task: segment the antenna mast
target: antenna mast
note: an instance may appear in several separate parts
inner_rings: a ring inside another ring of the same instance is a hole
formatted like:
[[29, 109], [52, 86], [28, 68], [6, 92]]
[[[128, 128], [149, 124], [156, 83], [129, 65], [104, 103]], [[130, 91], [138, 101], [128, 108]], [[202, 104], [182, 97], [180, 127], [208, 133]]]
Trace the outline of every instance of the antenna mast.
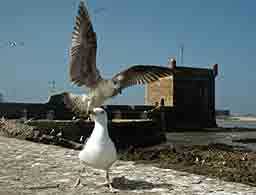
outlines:
[[180, 47], [180, 62], [182, 66], [183, 64], [183, 62], [184, 58], [183, 60], [184, 56], [184, 44], [181, 44]]

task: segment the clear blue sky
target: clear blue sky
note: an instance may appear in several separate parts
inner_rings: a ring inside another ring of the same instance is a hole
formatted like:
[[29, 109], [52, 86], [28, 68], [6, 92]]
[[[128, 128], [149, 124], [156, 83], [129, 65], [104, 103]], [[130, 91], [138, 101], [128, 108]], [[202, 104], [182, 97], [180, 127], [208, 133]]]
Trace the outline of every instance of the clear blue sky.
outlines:
[[[216, 108], [229, 108], [234, 113], [256, 113], [256, 92], [255, 88], [256, 80], [256, 66], [255, 62], [256, 40], [255, 11], [256, 1], [226, 0], [163, 0], [159, 1], [153, 0], [87, 0], [93, 22], [94, 28], [98, 36], [98, 52], [97, 61], [102, 74], [107, 77], [111, 77], [115, 73], [132, 64], [166, 64], [168, 56], [178, 56], [180, 43], [184, 43], [184, 64], [196, 67], [207, 67], [218, 62], [220, 71], [216, 81]], [[56, 88], [61, 91], [83, 92], [82, 88], [74, 87], [69, 83], [68, 72], [68, 50], [70, 46], [72, 29], [77, 11], [79, 0], [55, 1], [50, 0], [38, 1], [33, 0], [17, 1], [1, 1], [0, 12], [0, 91], [8, 101], [31, 102], [47, 102], [49, 87], [49, 81], [56, 80]], [[134, 87], [124, 91], [122, 95], [114, 99], [111, 103], [122, 104], [142, 104], [144, 100], [144, 87]], [[4, 46], [4, 43], [9, 40], [24, 42], [24, 46], [10, 47]], [[101, 8], [106, 8], [106, 11], [96, 14], [92, 11]]]

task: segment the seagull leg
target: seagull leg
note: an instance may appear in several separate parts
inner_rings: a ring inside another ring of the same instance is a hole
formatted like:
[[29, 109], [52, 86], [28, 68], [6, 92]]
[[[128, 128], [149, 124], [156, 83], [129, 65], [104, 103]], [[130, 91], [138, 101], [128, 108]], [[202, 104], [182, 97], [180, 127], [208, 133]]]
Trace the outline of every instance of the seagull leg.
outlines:
[[106, 182], [111, 192], [114, 192], [114, 190], [111, 183], [109, 175], [109, 169], [107, 169], [106, 172]]
[[75, 188], [81, 184], [81, 174], [84, 170], [83, 164], [81, 162], [80, 160], [79, 165], [80, 163], [78, 173], [78, 178], [76, 180], [75, 185], [74, 183], [73, 188]]

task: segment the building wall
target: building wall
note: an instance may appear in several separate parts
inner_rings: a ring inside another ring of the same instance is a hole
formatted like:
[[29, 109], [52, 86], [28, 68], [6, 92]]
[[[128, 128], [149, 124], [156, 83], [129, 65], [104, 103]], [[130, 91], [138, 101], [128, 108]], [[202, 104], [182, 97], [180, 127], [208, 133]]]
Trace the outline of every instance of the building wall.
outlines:
[[163, 78], [158, 81], [153, 82], [149, 84], [144, 88], [146, 88], [145, 99], [145, 104], [148, 105], [156, 105], [156, 104], [160, 105], [162, 98], [164, 101], [164, 105], [167, 106], [173, 106], [173, 78], [172, 76], [170, 77]]
[[176, 113], [176, 121], [184, 124], [186, 120], [189, 123], [195, 123], [202, 124], [203, 126], [208, 124], [215, 123], [214, 110], [215, 109], [214, 102], [214, 77], [209, 76], [205, 75], [200, 77], [187, 77], [189, 78], [179, 77], [175, 78], [174, 85], [174, 102]]
[[162, 97], [165, 101], [165, 106], [169, 106], [173, 108], [168, 110], [166, 121], [168, 121], [168, 127], [196, 126], [205, 127], [216, 126], [215, 113], [215, 76], [211, 69], [193, 69], [176, 67], [182, 71], [174, 75], [173, 77], [162, 79], [159, 81], [151, 83], [146, 86], [145, 103], [147, 105], [154, 105], [157, 101], [159, 105]]

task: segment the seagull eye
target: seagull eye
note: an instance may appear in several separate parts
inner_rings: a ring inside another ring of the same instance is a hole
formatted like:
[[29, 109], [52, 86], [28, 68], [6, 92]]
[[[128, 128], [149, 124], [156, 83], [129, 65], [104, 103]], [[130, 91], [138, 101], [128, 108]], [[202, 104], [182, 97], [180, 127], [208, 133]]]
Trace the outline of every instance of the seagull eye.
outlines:
[[114, 80], [113, 82], [115, 86], [117, 84], [118, 83]]

